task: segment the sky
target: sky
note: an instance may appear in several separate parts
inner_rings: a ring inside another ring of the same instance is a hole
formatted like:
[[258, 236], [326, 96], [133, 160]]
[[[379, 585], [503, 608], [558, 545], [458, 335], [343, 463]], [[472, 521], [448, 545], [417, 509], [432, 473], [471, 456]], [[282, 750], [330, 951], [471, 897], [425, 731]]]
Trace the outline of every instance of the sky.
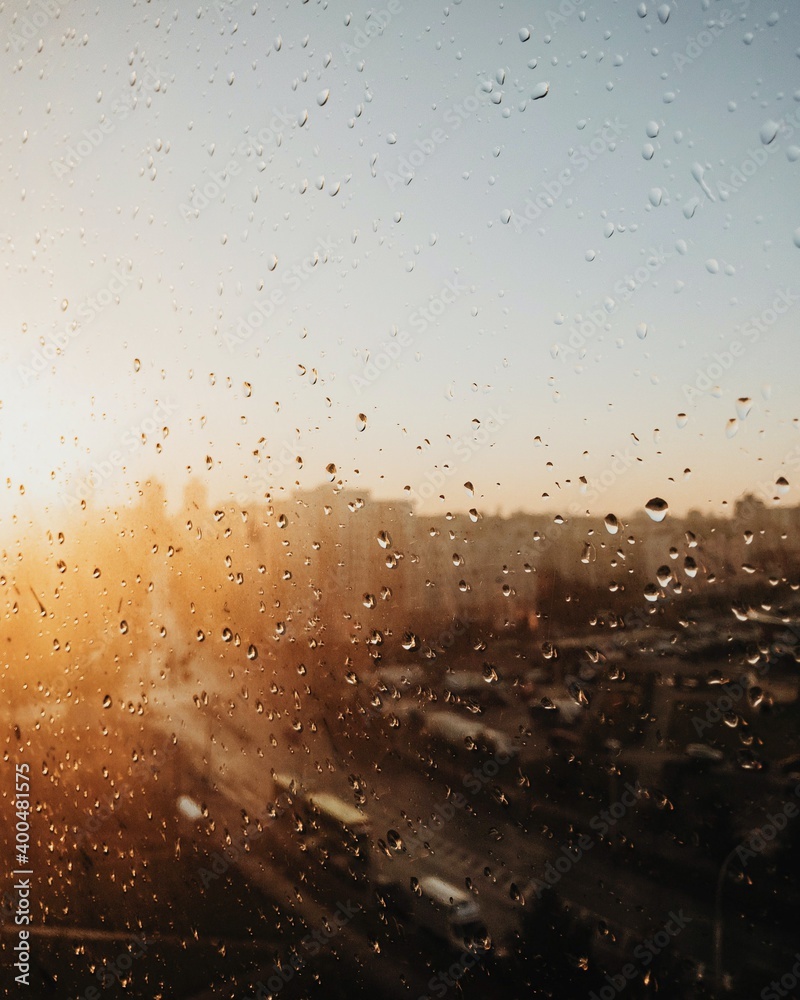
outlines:
[[744, 0], [532, 5], [465, 0], [435, 7], [402, 0], [342, 6], [332, 2], [131, 3], [110, 6], [7, 2], [0, 13], [5, 100], [0, 111], [0, 262], [4, 306], [0, 342], [0, 518], [41, 508], [56, 516], [82, 499], [96, 505], [127, 502], [147, 476], [161, 477], [176, 499], [189, 475], [203, 479], [213, 497], [281, 496], [325, 482], [415, 501], [419, 510], [630, 512], [661, 496], [673, 511], [722, 511], [747, 490], [771, 496], [781, 474], [790, 486], [780, 502], [794, 502], [800, 456], [798, 319], [800, 302], [800, 9]]

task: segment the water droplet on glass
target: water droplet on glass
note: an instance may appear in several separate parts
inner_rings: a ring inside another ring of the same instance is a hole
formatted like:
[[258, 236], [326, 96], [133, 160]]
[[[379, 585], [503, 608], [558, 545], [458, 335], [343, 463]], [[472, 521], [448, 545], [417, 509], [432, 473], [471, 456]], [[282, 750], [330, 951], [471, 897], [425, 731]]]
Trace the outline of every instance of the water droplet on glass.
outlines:
[[748, 397], [739, 397], [736, 402], [736, 407], [737, 415], [740, 420], [746, 419], [752, 407], [752, 399]]
[[676, 423], [678, 428], [682, 428], [686, 426], [688, 422], [688, 417], [686, 413], [681, 412], [677, 414]]
[[604, 520], [605, 526], [610, 535], [614, 535], [619, 531], [619, 523], [617, 518], [614, 514], [610, 513], [606, 515]]
[[321, 107], [325, 105], [329, 99], [330, 93], [330, 89], [324, 89], [318, 93], [317, 98], [317, 104]]
[[549, 82], [541, 82], [535, 85], [531, 93], [531, 100], [538, 100], [546, 96], [549, 91]]
[[102, 705], [104, 709], [109, 709], [112, 704], [112, 699], [110, 695], [106, 694], [103, 699]]
[[644, 597], [650, 602], [656, 602], [658, 599], [661, 593], [659, 589], [656, 585], [651, 583], [646, 586], [644, 590]]
[[671, 12], [670, 6], [666, 3], [661, 5], [657, 8], [657, 13], [659, 21], [663, 24], [667, 23]]
[[653, 521], [660, 522], [664, 520], [668, 511], [668, 505], [666, 501], [659, 497], [653, 497], [645, 504], [645, 510]]
[[518, 34], [521, 42], [527, 42], [531, 37], [531, 33], [530, 29], [526, 27], [521, 27]]
[[636, 328], [636, 334], [639, 340], [644, 340], [646, 337], [648, 332], [648, 328], [646, 323], [639, 323]]
[[357, 415], [356, 426], [358, 431], [362, 432], [366, 429], [367, 423], [367, 417], [364, 413], [360, 413]]
[[779, 131], [780, 127], [779, 123], [771, 119], [769, 119], [761, 126], [759, 134], [761, 141], [764, 145], [770, 144], [776, 137]]
[[739, 421], [735, 418], [731, 418], [727, 421], [726, 428], [726, 436], [729, 440], [738, 433], [739, 427]]

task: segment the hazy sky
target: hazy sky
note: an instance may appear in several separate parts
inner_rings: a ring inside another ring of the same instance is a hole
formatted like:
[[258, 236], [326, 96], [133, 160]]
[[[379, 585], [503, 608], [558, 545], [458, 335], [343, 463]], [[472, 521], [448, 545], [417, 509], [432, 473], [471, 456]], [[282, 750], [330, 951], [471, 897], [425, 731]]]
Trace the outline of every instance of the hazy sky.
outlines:
[[712, 509], [782, 472], [797, 490], [800, 281], [800, 12], [796, 4], [740, 0], [556, 4], [470, 0], [435, 6], [402, 0], [343, 6], [333, 2], [90, 5], [74, 0], [60, 6], [11, 2], [0, 13], [5, 98], [0, 112], [2, 309], [0, 443], [6, 514], [23, 499], [57, 511], [67, 495], [105, 501], [129, 496], [137, 479], [155, 472], [178, 490], [189, 469], [205, 478], [213, 496], [314, 485], [333, 476], [382, 496], [421, 495], [424, 509], [631, 510], [660, 494], [675, 510]]

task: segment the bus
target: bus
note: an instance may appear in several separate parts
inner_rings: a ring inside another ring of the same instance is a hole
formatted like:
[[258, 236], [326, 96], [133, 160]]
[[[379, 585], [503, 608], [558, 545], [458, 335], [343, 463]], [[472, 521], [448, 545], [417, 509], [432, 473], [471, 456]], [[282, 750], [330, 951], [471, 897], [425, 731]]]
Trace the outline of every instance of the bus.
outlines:
[[402, 913], [409, 917], [417, 926], [451, 945], [454, 949], [475, 952], [482, 952], [491, 949], [491, 941], [478, 902], [465, 890], [436, 875], [427, 875], [419, 878], [415, 889], [397, 882], [387, 882], [381, 887], [384, 893]]
[[334, 867], [352, 867], [357, 870], [363, 870], [368, 864], [372, 826], [369, 818], [352, 804], [332, 793], [324, 791], [310, 791], [302, 788], [298, 779], [285, 775], [275, 774], [274, 779], [276, 791], [283, 793], [279, 800], [294, 807], [301, 850], [312, 852], [331, 862]]

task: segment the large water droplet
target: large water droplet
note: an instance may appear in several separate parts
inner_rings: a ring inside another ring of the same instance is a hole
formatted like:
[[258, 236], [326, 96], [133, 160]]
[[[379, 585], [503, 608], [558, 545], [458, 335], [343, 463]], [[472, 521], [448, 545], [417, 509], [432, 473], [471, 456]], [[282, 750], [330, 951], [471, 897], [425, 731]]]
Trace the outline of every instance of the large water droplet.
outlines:
[[668, 505], [666, 501], [659, 497], [653, 497], [645, 504], [645, 510], [653, 521], [660, 522], [664, 520], [668, 511]]
[[779, 123], [771, 119], [769, 119], [762, 124], [759, 134], [762, 143], [766, 145], [771, 143], [778, 134], [780, 127]]

